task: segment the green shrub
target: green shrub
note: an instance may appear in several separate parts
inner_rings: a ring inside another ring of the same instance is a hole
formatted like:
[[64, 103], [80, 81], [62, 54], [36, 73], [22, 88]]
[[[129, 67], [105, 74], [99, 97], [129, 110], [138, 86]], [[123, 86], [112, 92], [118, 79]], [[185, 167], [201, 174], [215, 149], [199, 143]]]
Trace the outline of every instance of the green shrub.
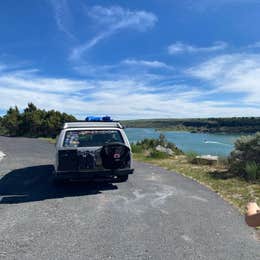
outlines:
[[172, 149], [171, 150], [175, 153], [173, 154], [179, 155], [184, 153], [173, 143], [167, 141], [166, 137], [162, 134], [161, 133], [158, 139], [150, 139], [146, 138], [141, 141], [137, 142], [136, 144], [132, 144], [132, 151], [138, 153], [145, 151], [151, 151], [155, 150], [158, 145], [160, 145], [166, 148]]
[[255, 161], [251, 161], [253, 162], [247, 162], [245, 168], [245, 173], [246, 173], [245, 177], [247, 180], [251, 180], [252, 181], [257, 179], [258, 177], [259, 168]]
[[175, 144], [168, 142], [164, 135], [161, 134], [158, 139], [147, 139], [149, 138], [143, 139], [143, 140], [136, 143], [132, 143], [131, 146], [132, 152], [138, 154], [142, 153], [146, 154], [150, 158], [162, 159], [169, 158], [170, 156], [167, 152], [159, 151], [156, 150], [156, 147], [160, 145], [162, 147], [171, 149], [175, 155], [183, 154], [183, 152], [178, 148], [177, 148]]
[[137, 144], [132, 143], [131, 145], [131, 149], [133, 153], [142, 153], [143, 151], [143, 150], [142, 146], [141, 146]]
[[150, 158], [159, 159], [164, 159], [169, 158], [169, 155], [167, 153], [159, 151], [154, 150], [152, 151], [151, 152], [149, 156]]
[[192, 151], [189, 151], [185, 153], [187, 159], [189, 163], [194, 163], [196, 158], [198, 155], [196, 152]]
[[218, 159], [218, 165], [221, 166], [225, 166], [225, 167], [229, 166], [229, 161], [227, 157], [223, 156], [219, 156]]
[[[250, 136], [244, 136], [238, 139], [235, 143], [235, 148], [233, 152], [232, 150], [230, 157], [229, 156], [230, 171], [236, 175], [243, 177], [246, 179], [254, 178], [258, 178], [258, 176], [256, 172], [255, 174], [255, 169], [260, 167], [260, 134], [259, 132], [254, 135]], [[255, 177], [253, 176], [256, 175]]]

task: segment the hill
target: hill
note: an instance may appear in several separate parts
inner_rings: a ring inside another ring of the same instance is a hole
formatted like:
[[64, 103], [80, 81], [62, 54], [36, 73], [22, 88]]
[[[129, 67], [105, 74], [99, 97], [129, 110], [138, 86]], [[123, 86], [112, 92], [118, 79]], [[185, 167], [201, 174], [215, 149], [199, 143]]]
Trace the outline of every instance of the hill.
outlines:
[[232, 117], [230, 118], [202, 118], [180, 119], [149, 119], [129, 120], [121, 121], [125, 126], [129, 128], [154, 128], [160, 130], [172, 130], [183, 131], [198, 132], [221, 133], [254, 133], [260, 131], [260, 117]]

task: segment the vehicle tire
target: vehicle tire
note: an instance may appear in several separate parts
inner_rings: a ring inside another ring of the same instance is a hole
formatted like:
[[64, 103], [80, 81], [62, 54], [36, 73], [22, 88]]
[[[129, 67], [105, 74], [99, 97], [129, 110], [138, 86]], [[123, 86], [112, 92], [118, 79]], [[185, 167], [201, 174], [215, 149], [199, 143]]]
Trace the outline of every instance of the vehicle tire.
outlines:
[[128, 179], [128, 175], [124, 176], [118, 176], [117, 178], [117, 182], [126, 182]]

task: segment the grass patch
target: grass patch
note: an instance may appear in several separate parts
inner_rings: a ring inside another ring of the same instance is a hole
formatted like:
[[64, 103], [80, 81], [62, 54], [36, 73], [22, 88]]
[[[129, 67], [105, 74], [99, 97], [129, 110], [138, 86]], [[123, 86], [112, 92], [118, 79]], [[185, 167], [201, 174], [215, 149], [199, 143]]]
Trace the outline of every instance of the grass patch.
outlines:
[[247, 202], [251, 201], [255, 201], [260, 203], [260, 181], [250, 182], [245, 181], [245, 179], [239, 177], [229, 172], [224, 164], [218, 164], [217, 166], [199, 165], [190, 164], [188, 156], [182, 155], [174, 156], [167, 159], [159, 159], [151, 158], [139, 153], [140, 154], [134, 154], [134, 158], [137, 160], [147, 162], [156, 165], [160, 166], [166, 169], [175, 171], [180, 174], [193, 179], [202, 184], [206, 186], [220, 195], [224, 199], [233, 205], [238, 208], [241, 213], [244, 213]]
[[149, 158], [160, 159], [164, 159], [169, 158], [169, 155], [166, 153], [159, 151], [153, 150], [152, 152], [151, 150], [151, 154], [150, 152]]
[[136, 144], [132, 143], [134, 144], [131, 144], [131, 148], [133, 153], [142, 153], [143, 151], [143, 149], [140, 145]]
[[199, 154], [193, 151], [188, 151], [190, 152], [186, 152], [185, 154], [188, 162], [190, 163], [194, 162], [194, 161], [198, 155]]
[[38, 139], [47, 141], [52, 144], [55, 144], [56, 142], [56, 138], [40, 137]]

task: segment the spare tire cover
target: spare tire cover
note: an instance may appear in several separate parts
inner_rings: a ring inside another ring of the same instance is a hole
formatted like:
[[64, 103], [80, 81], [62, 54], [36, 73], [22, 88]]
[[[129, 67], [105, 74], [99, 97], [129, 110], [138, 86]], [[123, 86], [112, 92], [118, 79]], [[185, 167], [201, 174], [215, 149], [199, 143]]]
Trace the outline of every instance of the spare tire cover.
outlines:
[[100, 154], [103, 166], [106, 169], [114, 169], [125, 168], [130, 165], [130, 151], [129, 147], [124, 144], [120, 143], [110, 143], [105, 145], [104, 145], [101, 150]]

